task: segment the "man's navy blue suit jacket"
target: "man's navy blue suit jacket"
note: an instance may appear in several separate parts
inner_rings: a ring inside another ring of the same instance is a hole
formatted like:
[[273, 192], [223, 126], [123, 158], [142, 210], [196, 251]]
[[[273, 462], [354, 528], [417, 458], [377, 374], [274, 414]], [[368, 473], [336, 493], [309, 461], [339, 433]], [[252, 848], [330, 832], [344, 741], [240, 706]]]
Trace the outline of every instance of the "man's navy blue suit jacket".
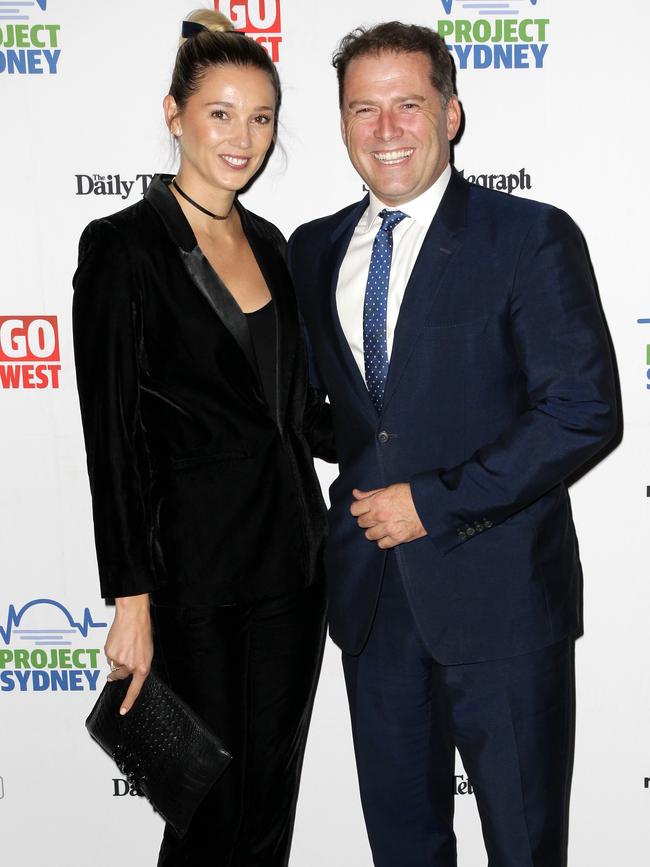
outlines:
[[340, 265], [368, 199], [298, 228], [289, 243], [289, 261], [319, 375], [333, 407], [340, 474], [330, 488], [330, 533], [325, 553], [331, 637], [346, 653], [359, 654], [370, 631], [387, 553], [368, 540], [349, 512], [353, 487], [368, 490], [400, 482], [411, 482], [414, 503], [428, 536], [396, 547], [397, 560], [417, 625], [434, 658], [444, 664], [464, 663], [527, 653], [581, 631], [581, 565], [565, 480], [604, 445], [616, 431], [615, 392], [609, 346], [582, 237], [572, 219], [556, 208], [469, 185], [454, 171], [411, 275], [398, 317], [382, 414], [376, 412], [337, 318], [335, 292]]

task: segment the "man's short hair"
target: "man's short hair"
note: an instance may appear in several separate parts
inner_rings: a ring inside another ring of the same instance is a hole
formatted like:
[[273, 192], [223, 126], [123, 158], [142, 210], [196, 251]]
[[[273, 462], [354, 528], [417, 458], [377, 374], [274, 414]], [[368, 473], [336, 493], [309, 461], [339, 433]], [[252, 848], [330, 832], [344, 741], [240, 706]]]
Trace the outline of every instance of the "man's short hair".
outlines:
[[404, 53], [422, 53], [429, 57], [431, 64], [431, 82], [441, 95], [444, 107], [455, 92], [455, 70], [453, 61], [444, 40], [432, 29], [422, 26], [394, 21], [379, 24], [369, 28], [360, 27], [355, 29], [342, 38], [332, 58], [332, 63], [337, 73], [339, 93], [339, 107], [343, 106], [344, 81], [347, 67], [351, 60], [364, 56], [376, 56], [383, 52]]

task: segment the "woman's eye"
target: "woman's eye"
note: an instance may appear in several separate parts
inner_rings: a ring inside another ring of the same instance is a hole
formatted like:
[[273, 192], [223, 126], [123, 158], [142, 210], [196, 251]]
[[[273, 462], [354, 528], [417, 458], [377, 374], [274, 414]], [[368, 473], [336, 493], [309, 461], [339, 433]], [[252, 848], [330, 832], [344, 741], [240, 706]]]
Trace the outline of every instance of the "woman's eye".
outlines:
[[211, 112], [211, 117], [222, 120], [223, 119], [227, 119], [227, 115], [225, 111], [220, 109], [218, 109]]
[[254, 122], [261, 125], [265, 125], [271, 122], [271, 117], [267, 115], [259, 115], [254, 118]]

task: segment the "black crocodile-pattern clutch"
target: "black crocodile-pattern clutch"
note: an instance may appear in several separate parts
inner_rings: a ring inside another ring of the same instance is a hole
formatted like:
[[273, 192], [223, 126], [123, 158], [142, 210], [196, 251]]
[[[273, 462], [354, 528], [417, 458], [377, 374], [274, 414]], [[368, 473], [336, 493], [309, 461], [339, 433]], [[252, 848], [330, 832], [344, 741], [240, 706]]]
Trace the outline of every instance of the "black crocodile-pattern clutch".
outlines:
[[106, 683], [86, 722], [86, 726], [91, 736], [115, 761], [121, 772], [126, 775], [130, 783], [137, 786], [181, 838], [186, 832], [195, 810], [230, 762], [232, 757], [214, 732], [155, 674], [150, 673], [134, 705], [126, 715], [120, 717], [119, 708], [128, 688], [131, 678]]

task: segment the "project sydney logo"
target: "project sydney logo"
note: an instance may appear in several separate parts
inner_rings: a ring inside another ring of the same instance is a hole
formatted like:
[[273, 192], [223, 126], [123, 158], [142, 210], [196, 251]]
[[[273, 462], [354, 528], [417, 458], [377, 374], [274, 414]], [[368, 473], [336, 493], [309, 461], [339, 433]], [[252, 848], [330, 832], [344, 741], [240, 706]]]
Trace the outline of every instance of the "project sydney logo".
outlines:
[[61, 602], [47, 598], [39, 598], [30, 601], [19, 608], [9, 605], [4, 626], [0, 625], [0, 692], [65, 692], [96, 691], [100, 674], [99, 661], [103, 652], [100, 647], [93, 646], [97, 641], [97, 630], [106, 628], [108, 623], [95, 621], [86, 607], [79, 622]]
[[[16, 2], [0, 1], [0, 74], [19, 75], [32, 75], [57, 74], [61, 52], [59, 44], [60, 25], [42, 21], [42, 14], [47, 9], [47, 0], [20, 0]], [[32, 20], [32, 12], [37, 13]]]
[[444, 39], [450, 52], [454, 55], [460, 69], [542, 69], [548, 48], [549, 18], [537, 17], [536, 10], [529, 8], [543, 5], [544, 0], [484, 0], [462, 0], [440, 0], [447, 18], [437, 20], [437, 31]]

